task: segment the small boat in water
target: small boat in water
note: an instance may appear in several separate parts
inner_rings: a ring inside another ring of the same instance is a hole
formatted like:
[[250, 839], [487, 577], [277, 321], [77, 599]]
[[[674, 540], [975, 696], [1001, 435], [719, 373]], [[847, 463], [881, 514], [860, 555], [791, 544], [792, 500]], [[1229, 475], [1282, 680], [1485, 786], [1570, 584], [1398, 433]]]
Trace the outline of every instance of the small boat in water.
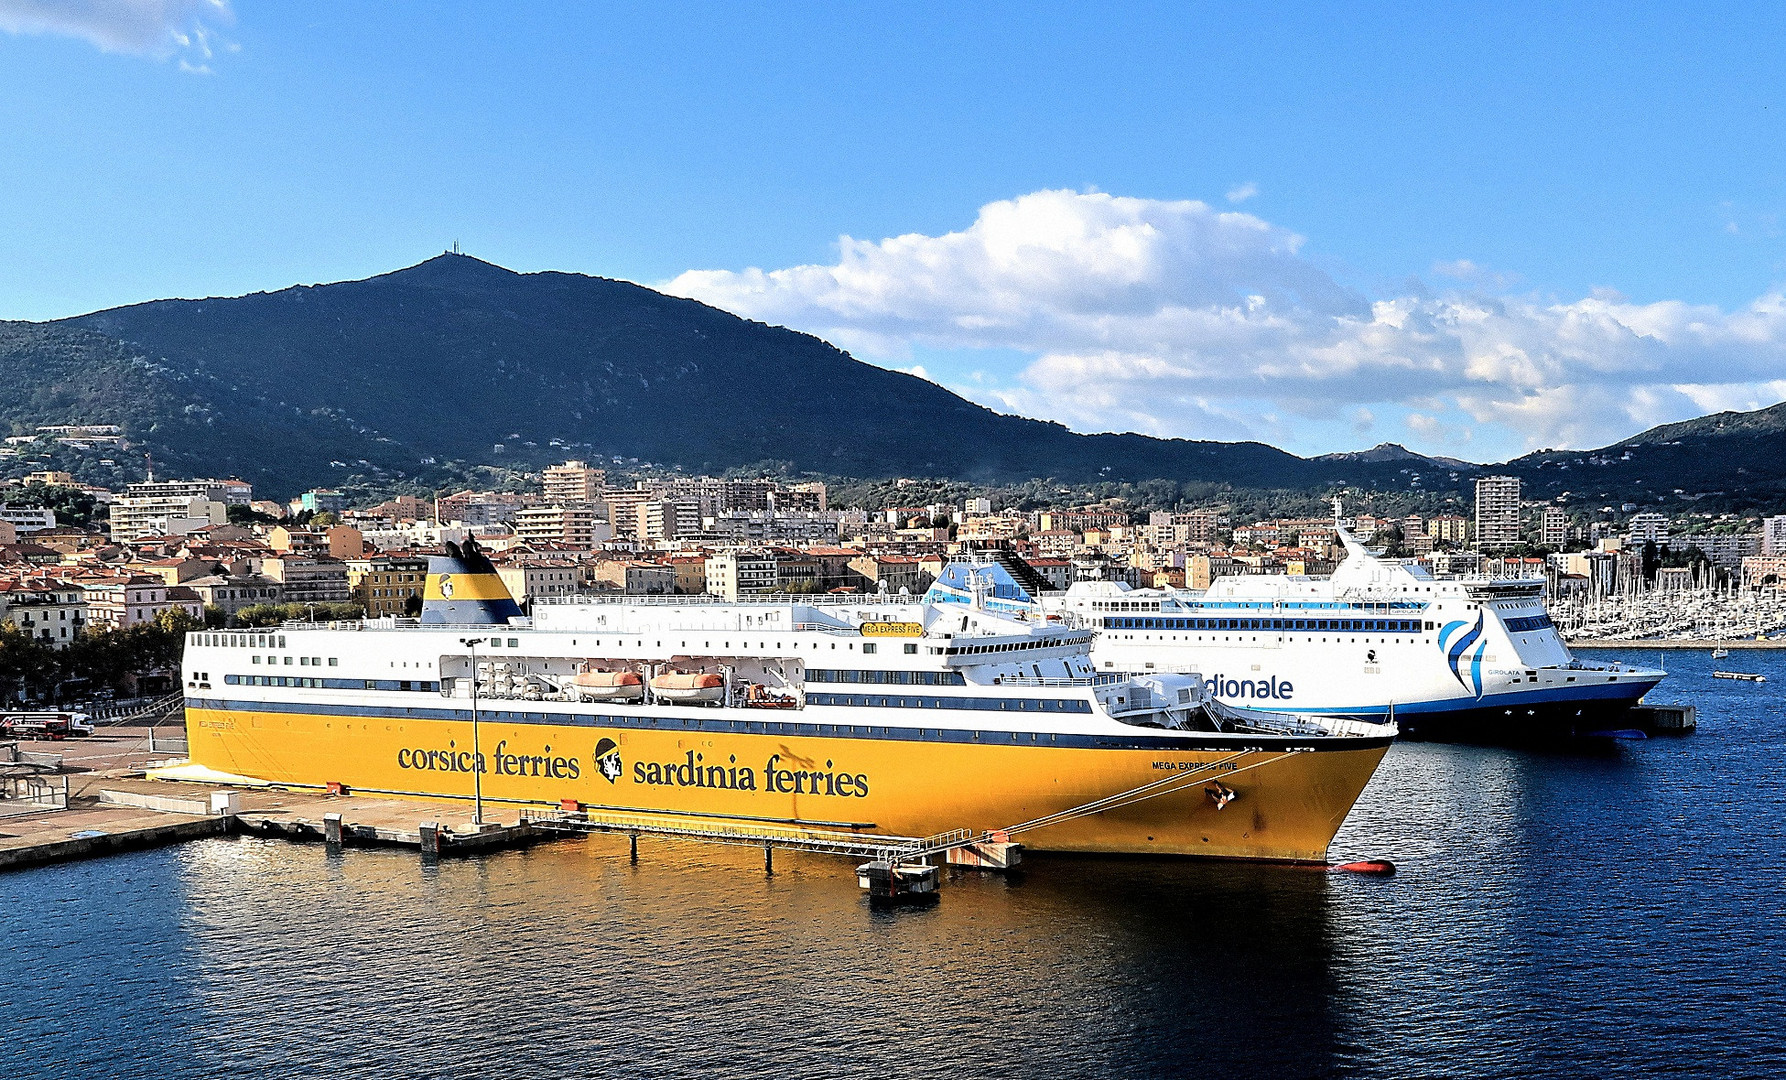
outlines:
[[1766, 677], [1760, 673], [1713, 671], [1713, 678], [1762, 683], [1766, 681]]
[[671, 672], [656, 676], [650, 680], [652, 695], [656, 700], [667, 703], [692, 704], [707, 704], [720, 702], [724, 695], [724, 679], [721, 675], [709, 673], [683, 673]]

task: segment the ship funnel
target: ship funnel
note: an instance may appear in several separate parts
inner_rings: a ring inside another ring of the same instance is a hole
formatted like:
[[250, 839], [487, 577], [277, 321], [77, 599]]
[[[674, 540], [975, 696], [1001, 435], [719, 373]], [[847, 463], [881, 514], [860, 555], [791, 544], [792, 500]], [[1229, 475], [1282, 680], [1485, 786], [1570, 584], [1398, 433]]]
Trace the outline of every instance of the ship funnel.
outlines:
[[491, 562], [472, 539], [467, 538], [462, 545], [446, 542], [446, 556], [430, 556], [420, 621], [424, 624], [506, 625], [510, 618], [522, 615], [522, 611], [510, 594]]

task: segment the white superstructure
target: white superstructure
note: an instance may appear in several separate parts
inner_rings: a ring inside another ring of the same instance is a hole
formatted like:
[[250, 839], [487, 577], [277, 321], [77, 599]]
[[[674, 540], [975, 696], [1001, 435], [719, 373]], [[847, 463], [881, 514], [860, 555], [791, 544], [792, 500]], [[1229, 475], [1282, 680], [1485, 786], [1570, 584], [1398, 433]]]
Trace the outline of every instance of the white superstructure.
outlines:
[[1543, 580], [1438, 579], [1416, 562], [1376, 558], [1341, 528], [1349, 556], [1330, 578], [1267, 574], [1219, 578], [1205, 591], [1131, 589], [1116, 583], [1080, 583], [1042, 606], [1069, 625], [1098, 631], [1092, 654], [1099, 672], [1196, 671], [1204, 675], [1215, 695], [1231, 703], [1298, 712], [1380, 719], [1392, 714], [1406, 731], [1439, 733], [1456, 726], [1478, 727], [1493, 733], [1585, 732], [1603, 729], [1661, 679], [1660, 671], [1576, 660], [1562, 642], [1543, 604]]

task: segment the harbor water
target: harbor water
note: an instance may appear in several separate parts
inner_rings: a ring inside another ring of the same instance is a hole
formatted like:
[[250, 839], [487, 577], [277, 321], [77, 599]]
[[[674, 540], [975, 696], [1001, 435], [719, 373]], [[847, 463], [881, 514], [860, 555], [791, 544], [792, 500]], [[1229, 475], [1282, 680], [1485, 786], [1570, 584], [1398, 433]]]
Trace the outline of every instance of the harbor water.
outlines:
[[[406, 851], [346, 850], [231, 837], [4, 876], [1, 1073], [13, 1077], [423, 1076], [608, 1077], [960, 1076], [1782, 1076], [1786, 1061], [1786, 653], [1752, 650], [1716, 664], [1768, 675], [1764, 685], [1713, 680], [1707, 652], [1670, 652], [1659, 699], [1699, 705], [1697, 735], [1545, 751], [1402, 743], [1394, 747], [1336, 843], [1337, 855], [1392, 858], [1401, 872], [1384, 880], [1278, 866], [1035, 856], [1020, 879], [955, 875], [929, 909], [871, 910], [842, 859], [779, 853], [768, 877], [759, 851], [644, 839], [634, 866], [624, 838], [600, 837], [429, 865]], [[1611, 656], [1653, 664], [1657, 654], [1637, 650]]]

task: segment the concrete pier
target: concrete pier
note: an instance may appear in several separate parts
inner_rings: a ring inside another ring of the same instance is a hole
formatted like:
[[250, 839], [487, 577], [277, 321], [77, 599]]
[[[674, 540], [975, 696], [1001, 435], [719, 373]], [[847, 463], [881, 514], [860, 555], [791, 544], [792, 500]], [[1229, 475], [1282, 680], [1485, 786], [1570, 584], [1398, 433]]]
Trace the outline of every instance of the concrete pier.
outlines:
[[1007, 872], [1021, 865], [1023, 848], [1022, 844], [1006, 841], [988, 840], [980, 841], [949, 849], [944, 853], [947, 865], [993, 872]]
[[1638, 729], [1650, 734], [1683, 735], [1696, 731], [1697, 707], [1692, 705], [1656, 705], [1640, 704], [1632, 708], [1630, 714], [1633, 723]]
[[857, 867], [858, 885], [867, 892], [871, 902], [895, 904], [934, 901], [941, 881], [938, 867], [922, 863], [894, 863], [883, 860], [877, 860]]

